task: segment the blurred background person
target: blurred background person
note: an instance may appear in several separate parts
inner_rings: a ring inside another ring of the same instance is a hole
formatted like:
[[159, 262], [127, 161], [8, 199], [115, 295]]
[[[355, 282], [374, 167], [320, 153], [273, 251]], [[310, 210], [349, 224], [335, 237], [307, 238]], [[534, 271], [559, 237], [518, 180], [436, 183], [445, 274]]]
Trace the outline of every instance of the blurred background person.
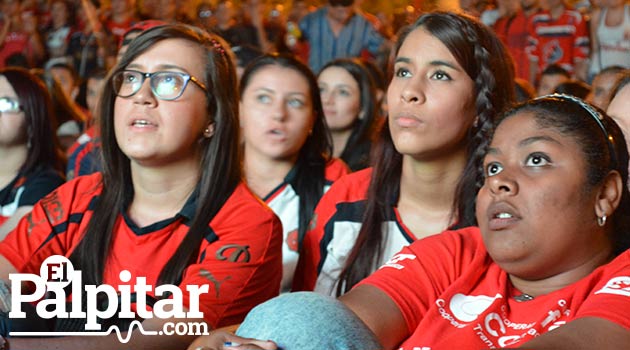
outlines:
[[40, 79], [23, 69], [10, 67], [0, 70], [0, 158], [2, 162], [0, 169], [0, 240], [4, 238], [17, 224], [22, 217], [31, 211], [34, 204], [63, 183], [64, 158], [55, 136], [55, 121], [52, 103], [46, 87]]

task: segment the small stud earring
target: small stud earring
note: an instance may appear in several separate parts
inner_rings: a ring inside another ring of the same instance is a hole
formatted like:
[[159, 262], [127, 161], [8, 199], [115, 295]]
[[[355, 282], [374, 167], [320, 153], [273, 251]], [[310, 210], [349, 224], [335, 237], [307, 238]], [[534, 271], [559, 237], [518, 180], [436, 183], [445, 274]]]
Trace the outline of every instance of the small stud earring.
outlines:
[[606, 224], [607, 218], [607, 216], [605, 215], [602, 216], [597, 218], [597, 222], [600, 227], [602, 227]]

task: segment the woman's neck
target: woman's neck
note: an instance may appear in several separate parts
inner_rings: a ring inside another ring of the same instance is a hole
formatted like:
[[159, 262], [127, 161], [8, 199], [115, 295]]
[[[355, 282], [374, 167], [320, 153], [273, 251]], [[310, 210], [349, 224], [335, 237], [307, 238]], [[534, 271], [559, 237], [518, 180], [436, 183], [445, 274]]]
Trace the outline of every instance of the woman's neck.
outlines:
[[333, 157], [339, 158], [345, 149], [353, 130], [349, 128], [348, 130], [336, 131], [331, 131], [331, 136], [333, 144]]
[[247, 146], [245, 148], [243, 166], [246, 180], [248, 186], [258, 197], [262, 198], [266, 197], [269, 193], [284, 181], [284, 179], [291, 170], [295, 164], [295, 160], [291, 159], [285, 160], [278, 160], [269, 158], [254, 152], [251, 150], [248, 151]]
[[612, 247], [608, 244], [604, 244], [601, 249], [580, 263], [570, 267], [565, 271], [548, 277], [531, 279], [520, 278], [514, 275], [509, 275], [510, 280], [515, 288], [523, 293], [535, 298], [535, 297], [548, 294], [561, 289], [577, 282], [590, 274], [596, 269], [614, 259], [612, 252]]
[[26, 161], [28, 156], [28, 149], [27, 145], [18, 145], [14, 146], [4, 146], [0, 147], [0, 159], [2, 159], [2, 165], [0, 168], [0, 188], [4, 188], [9, 183], [16, 177], [20, 169]]
[[400, 187], [400, 194], [398, 204], [398, 209], [404, 223], [418, 238], [441, 232], [453, 223], [451, 214], [457, 185], [466, 163], [466, 151], [462, 149], [449, 157], [430, 161], [418, 161], [409, 156], [403, 156], [403, 160]]
[[142, 167], [132, 162], [131, 169], [131, 174], [134, 191], [134, 197], [128, 208], [128, 213], [131, 218], [138, 226], [143, 227], [159, 221], [173, 217], [180, 211], [199, 182], [200, 169], [198, 164], [179, 164], [179, 166], [171, 165], [160, 167]]

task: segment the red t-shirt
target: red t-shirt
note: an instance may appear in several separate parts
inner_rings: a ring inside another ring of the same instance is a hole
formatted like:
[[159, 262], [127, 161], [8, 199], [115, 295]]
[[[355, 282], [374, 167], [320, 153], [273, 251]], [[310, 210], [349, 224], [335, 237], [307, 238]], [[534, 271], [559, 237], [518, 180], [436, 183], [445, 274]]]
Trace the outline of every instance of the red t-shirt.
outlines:
[[[281, 275], [281, 261], [282, 228], [279, 219], [241, 183], [209, 224], [207, 234], [201, 245], [197, 261], [186, 269], [179, 286], [183, 292], [184, 306], [188, 307], [189, 303], [186, 285], [209, 285], [209, 292], [200, 295], [199, 310], [204, 313], [204, 318], [213, 328], [239, 323], [252, 308], [278, 294]], [[0, 242], [0, 252], [19, 272], [39, 274], [41, 263], [51, 255], [69, 256], [77, 245], [93, 214], [92, 207], [102, 190], [101, 173], [96, 173], [75, 179], [63, 185], [35, 205], [33, 210], [4, 241]], [[155, 287], [159, 274], [189, 230], [189, 221], [195, 213], [197, 202], [195, 193], [176, 216], [142, 228], [138, 227], [125, 215], [119, 213], [115, 226], [111, 251], [102, 282], [117, 287], [120, 283], [119, 274], [122, 269], [131, 272], [131, 284], [139, 277], [146, 277], [146, 283]], [[103, 216], [113, 213], [98, 213]]]
[[496, 34], [505, 45], [513, 59], [515, 64], [515, 76], [525, 80], [529, 80], [530, 69], [529, 58], [526, 53], [526, 49], [529, 43], [528, 39], [529, 35], [528, 28], [529, 16], [528, 18], [522, 10], [512, 17], [502, 17], [497, 20], [493, 26]]
[[518, 345], [573, 320], [584, 317], [597, 317], [605, 319], [630, 329], [630, 251], [626, 251], [611, 262], [597, 269], [576, 283], [546, 295], [537, 296], [532, 300], [520, 302], [512, 297], [522, 294], [511, 285], [507, 274], [490, 257], [484, 247], [479, 229], [474, 226], [457, 231], [449, 231], [417, 241], [404, 249], [372, 275], [360, 283], [374, 286], [385, 292], [398, 306], [406, 322], [409, 336], [402, 344], [399, 350], [428, 349], [483, 349]]

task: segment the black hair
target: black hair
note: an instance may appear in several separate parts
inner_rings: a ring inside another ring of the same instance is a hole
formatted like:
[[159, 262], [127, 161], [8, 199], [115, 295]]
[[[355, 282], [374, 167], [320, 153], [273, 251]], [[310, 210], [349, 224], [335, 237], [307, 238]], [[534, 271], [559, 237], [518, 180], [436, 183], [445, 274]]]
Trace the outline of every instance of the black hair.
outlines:
[[554, 88], [554, 93], [571, 95], [577, 97], [584, 100], [591, 91], [591, 87], [583, 81], [577, 80], [571, 79], [571, 80], [561, 83]]
[[246, 67], [240, 82], [240, 91], [241, 97], [255, 74], [266, 66], [277, 66], [294, 70], [305, 78], [308, 82], [315, 119], [312, 131], [301, 148], [294, 166], [295, 175], [292, 185], [299, 198], [298, 241], [300, 248], [316, 206], [323, 194], [323, 189], [326, 184], [325, 169], [332, 153], [332, 143], [325, 119], [317, 80], [310, 68], [292, 56], [284, 54], [267, 54], [257, 58]]
[[130, 161], [117, 144], [114, 126], [114, 104], [117, 97], [113, 88], [113, 76], [127, 66], [157, 43], [168, 39], [182, 39], [198, 45], [205, 55], [204, 75], [202, 80], [206, 87], [206, 105], [208, 121], [214, 124], [214, 135], [210, 138], [201, 137], [200, 145], [201, 152], [197, 207], [195, 214], [189, 222], [189, 231], [173, 255], [162, 269], [158, 278], [157, 284], [178, 284], [185, 268], [198, 259], [199, 247], [207, 232], [209, 223], [227, 200], [241, 180], [238, 140], [238, 100], [235, 70], [233, 63], [226, 54], [228, 47], [223, 40], [198, 28], [180, 24], [174, 24], [155, 27], [145, 31], [132, 42], [116, 67], [112, 69], [104, 84], [100, 104], [100, 116], [98, 120], [102, 143], [101, 151], [102, 161], [102, 192], [94, 207], [94, 213], [80, 242], [69, 258], [76, 266], [80, 266], [86, 284], [100, 285], [111, 247], [114, 227], [118, 214], [124, 210], [128, 194], [133, 192]]
[[561, 75], [566, 77], [569, 78], [571, 77], [570, 73], [565, 69], [559, 65], [555, 64], [552, 64], [548, 66], [542, 71], [541, 76], [548, 75]]
[[559, 95], [549, 95], [538, 98], [517, 106], [502, 116], [500, 123], [516, 114], [525, 113], [531, 113], [541, 128], [551, 128], [562, 134], [573, 138], [580, 147], [585, 159], [586, 167], [585, 171], [587, 184], [584, 189], [585, 193], [600, 184], [611, 171], [617, 171], [621, 176], [623, 188], [619, 205], [614, 213], [610, 217], [612, 221], [612, 239], [614, 251], [616, 256], [630, 247], [630, 194], [628, 187], [628, 151], [623, 133], [615, 121], [598, 108], [576, 98]]
[[55, 133], [57, 127], [52, 100], [45, 85], [37, 76], [22, 68], [16, 67], [8, 67], [0, 70], [0, 75], [4, 76], [15, 91], [26, 119], [25, 138], [30, 147], [25, 162], [20, 169], [20, 173], [25, 174], [32, 172], [40, 166], [49, 166], [57, 171], [62, 176], [65, 172], [65, 157], [57, 140]]
[[344, 58], [331, 61], [320, 70], [320, 74], [326, 69], [330, 67], [338, 67], [343, 69], [350, 74], [357, 84], [359, 88], [361, 107], [359, 113], [363, 116], [355, 121], [352, 132], [340, 157], [349, 167], [353, 171], [361, 170], [369, 166], [369, 158], [371, 146], [374, 139], [377, 126], [376, 95], [374, 83], [368, 70], [362, 62], [358, 59], [351, 59]]
[[[419, 28], [428, 32], [444, 44], [474, 83], [473, 97], [475, 104], [477, 121], [470, 129], [467, 136], [469, 158], [457, 185], [452, 212], [453, 219], [456, 223], [453, 228], [463, 227], [476, 224], [475, 209], [476, 196], [483, 183], [482, 161], [489, 143], [489, 135], [498, 114], [508, 108], [514, 99], [514, 68], [505, 48], [501, 42], [490, 29], [471, 17], [465, 15], [446, 12], [433, 12], [422, 15], [413, 25], [407, 27], [400, 36], [395, 49], [396, 54], [409, 34]], [[398, 201], [403, 157], [395, 148], [390, 133], [388, 123], [385, 123], [374, 148], [373, 169], [363, 222], [355, 245], [341, 274], [337, 290], [338, 295], [342, 294], [371, 273], [381, 259], [383, 237], [382, 224], [385, 219], [388, 208], [394, 207]]]

